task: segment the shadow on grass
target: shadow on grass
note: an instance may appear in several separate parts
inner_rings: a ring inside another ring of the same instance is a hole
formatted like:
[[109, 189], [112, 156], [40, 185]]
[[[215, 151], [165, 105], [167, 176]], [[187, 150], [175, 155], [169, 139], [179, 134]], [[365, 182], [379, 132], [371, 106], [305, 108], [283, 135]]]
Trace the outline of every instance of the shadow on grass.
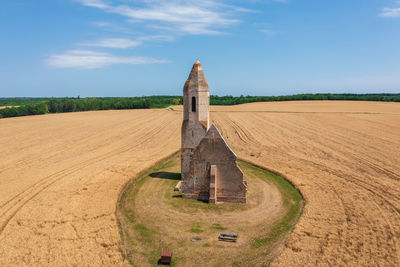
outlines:
[[168, 263], [162, 263], [162, 259], [160, 258], [157, 263], [157, 265], [171, 265]]
[[155, 173], [151, 173], [149, 176], [153, 178], [167, 179], [174, 180], [181, 180], [181, 175], [180, 173], [164, 172], [153, 172]]

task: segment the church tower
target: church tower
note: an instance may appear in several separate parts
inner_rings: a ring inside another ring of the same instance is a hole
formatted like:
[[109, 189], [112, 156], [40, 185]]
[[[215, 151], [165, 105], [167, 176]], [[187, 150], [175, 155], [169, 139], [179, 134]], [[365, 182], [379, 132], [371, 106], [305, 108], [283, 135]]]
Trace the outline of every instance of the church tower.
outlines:
[[206, 134], [209, 128], [209, 87], [204, 74], [203, 69], [199, 61], [196, 61], [193, 66], [190, 74], [184, 86], [183, 93], [183, 103], [184, 109], [181, 137], [181, 162], [182, 184], [182, 188], [185, 189], [185, 181], [191, 177], [189, 177], [190, 169], [190, 162], [194, 150]]

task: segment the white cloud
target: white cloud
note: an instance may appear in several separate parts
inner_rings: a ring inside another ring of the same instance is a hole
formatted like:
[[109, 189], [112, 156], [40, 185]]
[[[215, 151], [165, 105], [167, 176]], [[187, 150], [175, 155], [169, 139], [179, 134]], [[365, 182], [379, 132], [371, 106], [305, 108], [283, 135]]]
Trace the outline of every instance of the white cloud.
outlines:
[[145, 41], [169, 41], [173, 40], [173, 37], [165, 35], [155, 35], [151, 36], [143, 36], [138, 38], [134, 40], [125, 38], [107, 38], [103, 39], [93, 42], [80, 43], [79, 45], [84, 46], [98, 47], [111, 48], [118, 48], [123, 49], [135, 47], [142, 45]]
[[132, 34], [133, 32], [128, 28], [114, 23], [102, 21], [93, 21], [95, 22], [91, 22], [91, 25], [98, 27], [106, 31], [118, 33], [127, 34]]
[[259, 31], [268, 35], [272, 36], [276, 35], [276, 31], [268, 29], [262, 29]]
[[170, 41], [174, 40], [174, 37], [169, 35], [153, 35], [149, 36], [143, 36], [138, 38], [138, 40], [145, 41], [151, 41], [149, 40], [158, 41]]
[[99, 47], [116, 48], [123, 48], [121, 49], [135, 47], [140, 45], [143, 43], [140, 41], [133, 40], [122, 38], [109, 38], [107, 39], [103, 39], [96, 42], [87, 43], [83, 43], [80, 45], [87, 46]]
[[109, 5], [107, 4], [102, 0], [75, 0], [78, 2], [82, 3], [83, 5], [93, 7], [105, 9], [103, 8], [109, 8]]
[[379, 15], [383, 17], [400, 17], [400, 7], [398, 8], [389, 8], [385, 7], [385, 9], [384, 7]]
[[[258, 12], [230, 4], [228, 0], [115, 0], [72, 0], [85, 6], [99, 9], [105, 12], [119, 15], [125, 18], [125, 25], [102, 21], [92, 22], [92, 25], [103, 29], [107, 31], [123, 33], [132, 36], [133, 32], [128, 25], [134, 23], [139, 23], [143, 24], [150, 29], [156, 29], [164, 33], [160, 35], [151, 35], [134, 38], [105, 38], [94, 41], [80, 43], [79, 46], [106, 48], [115, 48], [124, 49], [136, 47], [144, 44], [145, 42], [168, 41], [174, 40], [177, 36], [189, 34], [196, 35], [214, 35], [223, 33], [222, 29], [241, 22], [237, 17], [240, 13]], [[115, 64], [152, 64], [169, 62], [166, 60], [143, 57], [122, 57], [103, 52], [97, 52], [89, 50], [69, 50], [64, 53], [52, 55], [46, 59], [48, 65], [58, 68], [73, 68], [92, 69], [99, 68]], [[268, 30], [264, 30], [264, 33], [272, 35], [276, 33]], [[278, 2], [286, 2], [286, 0], [271, 0]]]
[[145, 57], [120, 57], [101, 52], [96, 52], [88, 50], [73, 50], [65, 52], [67, 53], [51, 55], [46, 61], [47, 64], [53, 67], [60, 68], [70, 68], [93, 69], [100, 68], [111, 65], [118, 64], [149, 64], [166, 63], [169, 61], [165, 60], [157, 59]]
[[75, 0], [86, 6], [98, 8], [110, 13], [118, 14], [125, 17], [135, 22], [143, 22], [154, 28], [160, 28], [187, 34], [216, 34], [220, 33], [219, 28], [224, 28], [240, 22], [237, 18], [233, 18], [235, 14], [242, 12], [251, 12], [251, 10], [231, 5], [224, 4], [222, 1], [214, 0], [204, 0], [200, 1], [192, 0], [172, 0], [168, 1], [158, 0], [148, 0], [136, 1], [135, 5], [129, 5], [111, 4], [111, 2], [105, 2], [101, 0]]
[[[384, 17], [388, 17], [386, 18], [393, 17], [400, 17], [400, 7], [394, 7], [390, 8], [388, 7], [384, 7], [379, 15], [379, 16]], [[396, 0], [398, 1], [395, 1], [395, 4], [400, 5], [400, 0]]]

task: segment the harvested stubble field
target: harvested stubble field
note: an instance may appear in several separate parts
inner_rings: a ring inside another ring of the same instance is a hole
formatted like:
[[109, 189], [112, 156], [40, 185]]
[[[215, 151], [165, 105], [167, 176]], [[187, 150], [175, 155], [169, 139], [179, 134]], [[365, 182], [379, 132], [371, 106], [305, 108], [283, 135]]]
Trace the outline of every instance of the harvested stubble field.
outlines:
[[[347, 102], [330, 102], [303, 102], [257, 103], [234, 106], [212, 107], [211, 117], [229, 144], [239, 157], [284, 175], [300, 189], [306, 201], [304, 213], [281, 253], [274, 261], [272, 265], [291, 266], [341, 265], [360, 266], [400, 266], [400, 107], [399, 103]], [[115, 217], [115, 209], [119, 193], [125, 183], [160, 159], [179, 149], [181, 114], [179, 106], [174, 111], [160, 110], [101, 111], [14, 118], [0, 120], [0, 265], [127, 265], [120, 252], [121, 244]]]

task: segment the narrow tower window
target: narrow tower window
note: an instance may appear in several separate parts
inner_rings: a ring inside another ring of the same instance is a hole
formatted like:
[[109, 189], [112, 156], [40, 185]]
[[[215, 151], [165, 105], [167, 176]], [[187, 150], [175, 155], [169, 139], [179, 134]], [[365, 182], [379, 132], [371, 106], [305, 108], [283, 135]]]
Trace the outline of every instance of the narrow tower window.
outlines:
[[196, 112], [196, 98], [194, 97], [192, 97], [192, 112]]

